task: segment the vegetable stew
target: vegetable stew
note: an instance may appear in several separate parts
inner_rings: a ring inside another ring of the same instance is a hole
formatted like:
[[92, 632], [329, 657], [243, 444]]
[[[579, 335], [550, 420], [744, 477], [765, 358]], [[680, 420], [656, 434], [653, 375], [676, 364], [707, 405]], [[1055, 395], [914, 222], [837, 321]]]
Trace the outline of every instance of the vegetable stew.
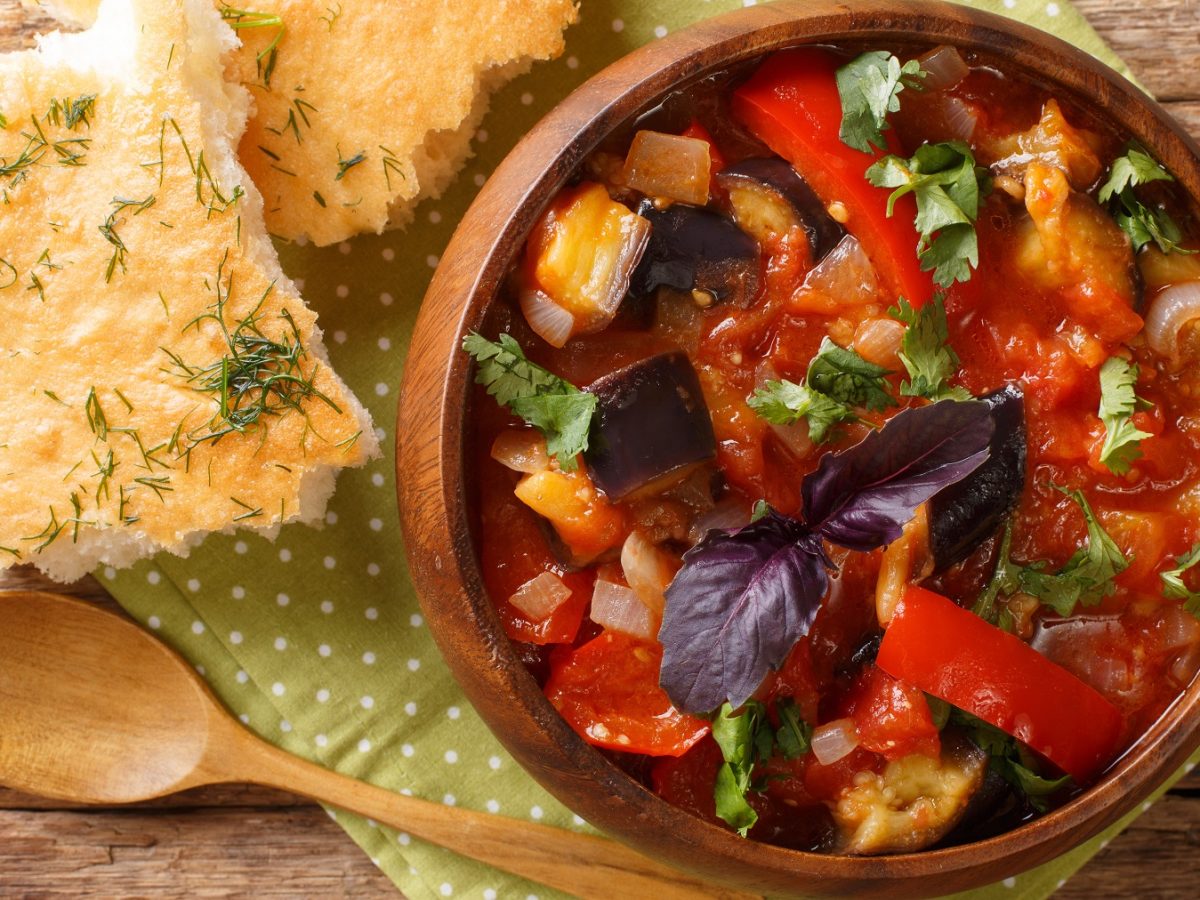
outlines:
[[1072, 100], [1013, 77], [994, 61], [942, 46], [915, 52], [800, 47], [679, 91], [596, 149], [536, 222], [501, 300], [463, 346], [477, 364], [471, 416], [479, 557], [487, 589], [509, 636], [550, 701], [581, 736], [665, 800], [750, 838], [799, 849], [857, 854], [906, 852], [994, 835], [1063, 803], [1088, 786], [1161, 714], [1200, 669], [1200, 327], [1200, 257], [1193, 210], [1163, 166]]

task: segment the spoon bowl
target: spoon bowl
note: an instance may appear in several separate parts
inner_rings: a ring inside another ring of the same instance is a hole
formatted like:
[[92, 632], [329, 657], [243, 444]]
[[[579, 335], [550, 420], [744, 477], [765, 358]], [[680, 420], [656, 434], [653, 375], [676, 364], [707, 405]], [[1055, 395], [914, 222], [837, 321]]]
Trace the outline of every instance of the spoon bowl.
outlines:
[[600, 838], [403, 796], [329, 771], [267, 744], [232, 718], [192, 668], [153, 636], [113, 613], [58, 595], [36, 592], [0, 592], [0, 783], [35, 794], [81, 803], [125, 803], [150, 799], [199, 785], [243, 781], [288, 790], [362, 815], [473, 858], [585, 898], [654, 896], [659, 900], [707, 897], [731, 900], [753, 896], [680, 873], [616, 843]]

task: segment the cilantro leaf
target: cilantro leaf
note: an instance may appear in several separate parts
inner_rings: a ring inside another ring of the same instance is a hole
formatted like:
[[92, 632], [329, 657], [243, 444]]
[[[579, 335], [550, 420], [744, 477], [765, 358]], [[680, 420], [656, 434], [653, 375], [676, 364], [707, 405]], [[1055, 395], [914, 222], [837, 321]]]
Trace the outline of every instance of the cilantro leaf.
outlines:
[[754, 502], [751, 512], [750, 522], [753, 523], [763, 518], [770, 513], [772, 509], [765, 499], [760, 498]]
[[1074, 500], [1080, 507], [1087, 525], [1087, 539], [1085, 545], [1077, 550], [1058, 573], [1046, 573], [1043, 564], [1037, 563], [1015, 569], [1020, 589], [1033, 596], [1063, 616], [1070, 616], [1077, 604], [1093, 607], [1114, 591], [1113, 579], [1128, 567], [1130, 562], [1100, 524], [1082, 493], [1054, 485], [1055, 489]]
[[906, 86], [918, 91], [922, 89], [921, 81], [926, 75], [916, 59], [901, 64], [898, 58], [884, 51], [868, 51], [836, 70], [836, 81], [842, 108], [842, 118], [839, 135], [843, 143], [862, 152], [871, 152], [871, 144], [880, 149], [886, 149], [882, 131], [889, 127], [886, 119], [888, 112], [897, 112], [900, 108], [899, 94]]
[[997, 623], [1000, 613], [996, 608], [997, 601], [1001, 593], [1008, 596], [1015, 592], [1019, 585], [1017, 579], [1017, 569], [1009, 558], [1013, 529], [1012, 518], [1006, 521], [997, 553], [996, 566], [991, 577], [972, 606], [972, 612], [981, 618], [993, 624]]
[[584, 392], [540, 366], [528, 360], [517, 342], [509, 334], [500, 334], [497, 342], [490, 341], [475, 332], [464, 337], [463, 348], [477, 363], [476, 381], [486, 387], [489, 394], [546, 436], [548, 452], [556, 457], [563, 471], [573, 471], [577, 466], [577, 456], [587, 449], [589, 428], [597, 403], [595, 395]]
[[1196, 543], [1187, 553], [1175, 558], [1176, 567], [1160, 574], [1163, 585], [1163, 594], [1166, 598], [1184, 600], [1184, 610], [1200, 620], [1200, 592], [1190, 590], [1184, 582], [1182, 578], [1184, 572], [1200, 563], [1200, 543]]
[[757, 821], [757, 813], [745, 798], [750, 791], [761, 791], [764, 785], [753, 781], [752, 774], [755, 766], [772, 758], [777, 752], [787, 759], [795, 759], [809, 751], [812, 727], [801, 718], [792, 698], [780, 698], [774, 705], [781, 724], [777, 730], [773, 728], [765, 705], [759, 701], [751, 700], [735, 711], [727, 701], [714, 715], [711, 734], [721, 750], [724, 762], [719, 769], [714, 787], [714, 797], [717, 815], [744, 836]]
[[1127, 145], [1125, 154], [1113, 161], [1108, 180], [1099, 189], [1098, 198], [1101, 203], [1111, 202], [1114, 218], [1120, 228], [1129, 236], [1135, 253], [1152, 240], [1163, 253], [1175, 252], [1188, 254], [1196, 252], [1178, 246], [1184, 235], [1165, 209], [1148, 207], [1137, 198], [1133, 190], [1135, 186], [1157, 181], [1173, 182], [1173, 176], [1136, 143]]
[[986, 169], [976, 166], [971, 148], [961, 140], [934, 144], [924, 144], [908, 161], [894, 155], [885, 156], [867, 169], [866, 177], [873, 186], [893, 189], [888, 201], [887, 216], [892, 216], [896, 200], [909, 193], [915, 194], [917, 212], [914, 223], [920, 235], [916, 251], [923, 271], [932, 271], [935, 283], [944, 288], [956, 282], [970, 280], [970, 269], [978, 265], [978, 247], [974, 224], [979, 212], [980, 200], [990, 187]]
[[1062, 790], [1071, 783], [1070, 776], [1065, 775], [1056, 779], [1049, 779], [1039, 774], [1033, 767], [1037, 765], [1036, 758], [1018, 740], [992, 725], [958, 708], [952, 708], [950, 718], [953, 723], [964, 729], [969, 739], [989, 755], [989, 768], [1025, 796], [1032, 807], [1041, 813], [1048, 809], [1046, 798]]
[[1140, 440], [1153, 436], [1135, 427], [1132, 421], [1132, 416], [1136, 410], [1143, 408], [1147, 405], [1136, 396], [1135, 387], [1138, 376], [1137, 365], [1115, 355], [1104, 362], [1099, 373], [1101, 392], [1099, 415], [1105, 427], [1106, 434], [1100, 455], [1100, 461], [1116, 474], [1126, 474], [1132, 462], [1142, 455], [1139, 445]]
[[946, 384], [947, 380], [958, 370], [960, 359], [948, 343], [948, 329], [943, 298], [936, 294], [933, 300], [917, 311], [903, 296], [897, 306], [889, 308], [888, 315], [905, 323], [908, 327], [903, 338], [899, 357], [911, 379], [902, 383], [900, 393], [904, 396], [921, 396], [932, 400], [947, 399], [961, 400], [970, 399], [970, 394], [963, 388]]
[[764, 420], [777, 425], [788, 425], [806, 419], [809, 429], [809, 436], [813, 442], [819, 444], [832, 439], [834, 426], [843, 422], [852, 422], [858, 419], [850, 406], [811, 388], [803, 382], [797, 383], [783, 379], [765, 382], [746, 402]]
[[808, 368], [806, 382], [811, 388], [850, 406], [861, 406], [873, 411], [880, 411], [896, 404], [888, 392], [886, 378], [891, 372], [887, 369], [869, 362], [852, 349], [840, 347], [826, 336]]

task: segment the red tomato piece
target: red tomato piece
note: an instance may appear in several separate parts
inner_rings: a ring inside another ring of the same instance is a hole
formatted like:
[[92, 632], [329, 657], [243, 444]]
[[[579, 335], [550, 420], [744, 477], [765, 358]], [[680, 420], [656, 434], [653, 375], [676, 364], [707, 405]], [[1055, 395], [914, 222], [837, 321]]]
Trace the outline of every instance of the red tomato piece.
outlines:
[[1089, 686], [1018, 639], [933, 592], [910, 585], [902, 599], [882, 641], [877, 660], [878, 667], [974, 715], [1026, 743], [1081, 783], [1086, 783], [1111, 761], [1120, 746], [1121, 716], [1116, 707]]
[[[839, 137], [842, 112], [835, 76], [840, 60], [827, 52], [813, 47], [779, 52], [768, 58], [748, 81], [734, 92], [732, 106], [735, 117], [775, 152], [791, 163], [825, 203], [842, 202], [848, 213], [845, 227], [860, 240], [864, 249], [892, 294], [904, 296], [919, 307], [933, 295], [932, 276], [921, 271], [916, 252], [919, 236], [915, 228], [916, 200], [909, 194], [897, 200], [892, 217], [887, 217], [888, 190], [874, 187], [865, 179], [865, 171], [884, 152], [864, 153], [842, 143]], [[901, 152], [892, 130], [883, 132], [892, 152]]]
[[845, 701], [844, 714], [853, 719], [860, 738], [860, 746], [893, 760], [914, 753], [940, 757], [941, 746], [939, 733], [933, 722], [927, 701], [921, 691], [907, 682], [894, 678], [876, 666], [871, 666], [856, 678]]
[[595, 639], [553, 660], [551, 674], [545, 686], [545, 694], [572, 727], [591, 744], [611, 749], [655, 756], [679, 756], [710, 732], [710, 722], [676, 710], [658, 682], [662, 656], [661, 645], [605, 630]]
[[[507, 634], [511, 639], [539, 645], [574, 641], [591, 599], [594, 571], [567, 572], [554, 557], [534, 513], [513, 494], [506, 471], [489, 458], [483, 464], [484, 472], [481, 482], [481, 510], [482, 532], [481, 560], [485, 584]], [[555, 573], [573, 593], [544, 620], [535, 621], [507, 601], [517, 589], [544, 572]]]

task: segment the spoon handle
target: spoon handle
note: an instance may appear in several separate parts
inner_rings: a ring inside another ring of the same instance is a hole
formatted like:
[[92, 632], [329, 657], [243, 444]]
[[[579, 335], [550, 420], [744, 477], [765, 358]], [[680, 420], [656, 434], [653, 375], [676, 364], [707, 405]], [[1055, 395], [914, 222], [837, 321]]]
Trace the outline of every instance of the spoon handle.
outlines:
[[220, 774], [231, 779], [284, 789], [363, 816], [477, 860], [585, 899], [608, 900], [613, 897], [653, 897], [657, 900], [688, 900], [705, 897], [720, 900], [751, 900], [755, 895], [708, 883], [658, 863], [614, 841], [405, 796], [335, 773], [282, 751], [239, 727], [233, 753], [223, 751], [220, 765], [211, 768], [237, 769]]

